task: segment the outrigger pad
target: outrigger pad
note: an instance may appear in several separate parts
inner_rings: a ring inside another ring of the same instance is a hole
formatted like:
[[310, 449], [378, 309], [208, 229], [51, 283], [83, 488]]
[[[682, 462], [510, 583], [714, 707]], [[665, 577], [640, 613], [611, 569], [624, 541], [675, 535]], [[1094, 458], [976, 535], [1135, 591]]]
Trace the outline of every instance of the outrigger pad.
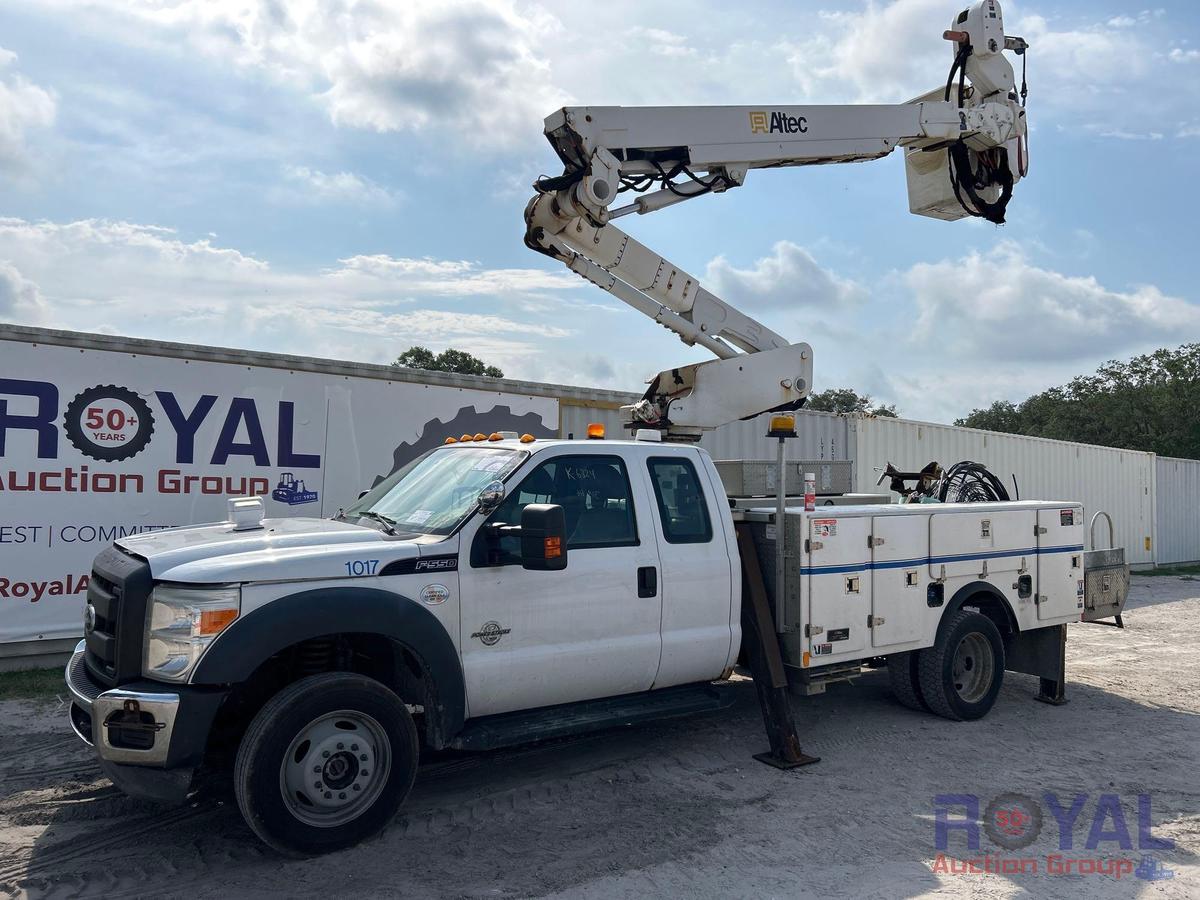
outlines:
[[819, 762], [821, 758], [806, 755], [801, 753], [798, 759], [785, 759], [777, 756], [770, 752], [753, 755], [754, 759], [778, 769], [784, 770], [791, 769], [810, 764]]

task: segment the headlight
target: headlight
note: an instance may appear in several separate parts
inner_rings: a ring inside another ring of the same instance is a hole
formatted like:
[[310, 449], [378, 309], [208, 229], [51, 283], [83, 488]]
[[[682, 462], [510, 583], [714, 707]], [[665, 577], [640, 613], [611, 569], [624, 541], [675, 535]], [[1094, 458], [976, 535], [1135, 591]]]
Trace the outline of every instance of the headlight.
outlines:
[[185, 682], [204, 651], [216, 636], [239, 616], [240, 608], [240, 588], [236, 585], [220, 585], [197, 587], [159, 584], [153, 588], [147, 614], [147, 631], [144, 649], [143, 671], [146, 676], [172, 681]]

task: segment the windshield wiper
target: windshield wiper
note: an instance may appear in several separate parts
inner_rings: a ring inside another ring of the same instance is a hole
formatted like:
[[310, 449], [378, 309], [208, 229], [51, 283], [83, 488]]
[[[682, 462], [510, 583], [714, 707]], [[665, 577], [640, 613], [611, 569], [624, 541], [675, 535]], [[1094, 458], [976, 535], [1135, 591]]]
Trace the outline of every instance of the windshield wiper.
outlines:
[[373, 511], [369, 510], [355, 514], [361, 518], [366, 517], [380, 522], [384, 527], [385, 533], [393, 536], [396, 532], [395, 525], [397, 524], [395, 520]]

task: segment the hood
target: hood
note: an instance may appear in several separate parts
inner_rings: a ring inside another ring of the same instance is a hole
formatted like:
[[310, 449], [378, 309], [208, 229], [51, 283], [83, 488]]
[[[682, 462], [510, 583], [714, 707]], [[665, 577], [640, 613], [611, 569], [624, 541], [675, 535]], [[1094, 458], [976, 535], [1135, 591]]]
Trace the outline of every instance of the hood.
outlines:
[[237, 531], [228, 522], [171, 529], [128, 536], [117, 541], [117, 546], [149, 562], [154, 579], [199, 583], [302, 580], [346, 577], [345, 562], [364, 559], [381, 560], [380, 564], [419, 555], [418, 544], [388, 536], [375, 528], [326, 519], [308, 518], [264, 519], [260, 528]]

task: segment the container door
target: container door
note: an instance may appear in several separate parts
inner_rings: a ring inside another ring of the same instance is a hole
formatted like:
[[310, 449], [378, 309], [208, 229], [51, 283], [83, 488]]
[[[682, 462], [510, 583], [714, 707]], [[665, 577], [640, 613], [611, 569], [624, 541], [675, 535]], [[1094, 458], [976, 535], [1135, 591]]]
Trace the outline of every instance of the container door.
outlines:
[[1037, 510], [1038, 556], [1037, 613], [1039, 620], [1058, 619], [1069, 616], [1079, 617], [1084, 605], [1083, 538], [1084, 529], [1082, 507], [1075, 506]]
[[870, 604], [872, 574], [869, 565], [870, 550], [867, 542], [872, 520], [868, 517], [831, 517], [817, 513], [807, 515], [808, 533], [807, 573], [810, 594], [809, 645], [813, 665], [819, 665], [829, 656], [863, 652], [869, 644], [867, 622]]
[[913, 514], [881, 516], [872, 519], [872, 550], [873, 570], [871, 644], [876, 648], [916, 641], [922, 637], [922, 627], [927, 614], [926, 591], [929, 580], [925, 563], [928, 552], [929, 532], [926, 516]]

